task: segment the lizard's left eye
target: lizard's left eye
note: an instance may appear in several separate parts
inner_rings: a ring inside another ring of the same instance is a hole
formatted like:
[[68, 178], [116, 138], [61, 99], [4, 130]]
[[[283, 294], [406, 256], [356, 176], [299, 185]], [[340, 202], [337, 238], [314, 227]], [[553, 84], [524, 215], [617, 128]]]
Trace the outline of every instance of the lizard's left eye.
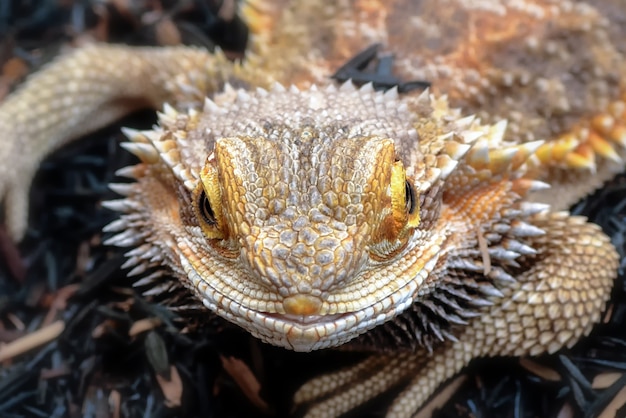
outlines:
[[221, 191], [218, 178], [217, 169], [212, 162], [207, 162], [200, 174], [200, 182], [194, 192], [194, 211], [199, 224], [205, 236], [209, 239], [224, 239], [227, 233], [226, 226], [223, 217], [221, 202]]
[[415, 189], [412, 183], [408, 179], [405, 182], [405, 202], [407, 213], [412, 216], [415, 212], [418, 206], [417, 198]]

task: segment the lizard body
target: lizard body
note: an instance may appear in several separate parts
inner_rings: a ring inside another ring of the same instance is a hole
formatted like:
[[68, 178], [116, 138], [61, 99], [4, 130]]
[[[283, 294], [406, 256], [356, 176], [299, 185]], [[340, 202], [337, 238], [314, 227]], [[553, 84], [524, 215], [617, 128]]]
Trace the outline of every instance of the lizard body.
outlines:
[[[301, 351], [339, 346], [396, 352], [376, 355], [356, 367], [312, 380], [296, 393], [295, 404], [312, 404], [309, 416], [338, 416], [392, 387], [405, 386], [387, 415], [411, 416], [444, 380], [461, 370], [472, 358], [489, 355], [533, 355], [571, 346], [599, 320], [617, 271], [618, 258], [606, 235], [582, 218], [558, 212], [623, 168], [626, 138], [626, 60], [622, 44], [626, 9], [616, 0], [594, 7], [588, 2], [488, 1], [471, 3], [398, 0], [391, 5], [357, 1], [330, 5], [319, 2], [249, 2], [242, 7], [254, 35], [246, 62], [234, 65], [221, 55], [184, 47], [159, 50], [100, 45], [81, 50], [50, 65], [0, 106], [0, 131], [13, 142], [0, 150], [6, 216], [13, 235], [19, 239], [25, 227], [26, 191], [37, 165], [48, 151], [141, 105], [165, 106], [154, 131], [127, 131], [126, 148], [142, 160], [119, 173], [136, 181], [111, 186], [124, 197], [106, 204], [123, 215], [106, 229], [115, 234], [108, 243], [131, 248], [127, 265], [134, 276], [156, 266], [165, 268], [138, 283], [164, 289], [185, 286], [209, 309], [269, 343]], [[423, 94], [380, 93], [348, 82], [339, 87], [326, 78], [354, 54], [373, 43], [383, 43], [395, 55], [394, 68], [402, 79], [429, 80], [433, 89]]]

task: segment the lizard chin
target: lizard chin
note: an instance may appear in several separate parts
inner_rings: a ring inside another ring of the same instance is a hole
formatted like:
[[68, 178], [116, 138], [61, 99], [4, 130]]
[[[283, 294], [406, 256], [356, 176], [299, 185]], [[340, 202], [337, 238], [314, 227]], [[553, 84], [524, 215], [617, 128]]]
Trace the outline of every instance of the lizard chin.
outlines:
[[[361, 294], [360, 299], [366, 303], [344, 303], [343, 307], [330, 311], [325, 307], [308, 310], [314, 299], [305, 297], [287, 298], [291, 301], [296, 299], [303, 303], [284, 306], [284, 301], [275, 301], [274, 305], [260, 306], [257, 300], [244, 293], [237, 286], [228, 286], [228, 277], [220, 277], [212, 274], [210, 278], [198, 272], [190, 261], [181, 256], [181, 265], [200, 300], [207, 309], [245, 330], [255, 337], [269, 344], [300, 352], [306, 352], [340, 346], [392, 319], [411, 306], [417, 296], [420, 284], [438, 261], [438, 257], [431, 257], [416, 270], [402, 276], [402, 282], [397, 278], [390, 286], [377, 288], [377, 292], [371, 293], [365, 297]], [[324, 305], [333, 301], [356, 293], [350, 288], [343, 287], [321, 298], [319, 302]], [[383, 271], [368, 280], [379, 280], [388, 276]]]
[[[284, 332], [281, 346], [286, 344], [286, 348], [296, 351], [306, 352], [325, 347], [319, 345], [331, 335], [340, 335], [345, 330], [355, 324], [355, 319], [351, 318], [352, 314], [312, 315], [275, 314], [259, 312], [260, 317], [264, 317], [265, 323], [272, 323], [283, 328]], [[275, 343], [273, 339], [271, 343]]]
[[[204, 293], [202, 300], [205, 307], [227, 320], [241, 327], [257, 338], [267, 343], [298, 352], [308, 352], [342, 345], [394, 317], [407, 308], [412, 303], [413, 297], [412, 287], [408, 285], [406, 295], [400, 299], [398, 294], [357, 311], [336, 314], [320, 315], [301, 315], [274, 313], [259, 311], [229, 299], [228, 303], [224, 303], [225, 298], [221, 298], [220, 303], [216, 303], [215, 299]], [[387, 306], [388, 309], [380, 310], [381, 306]]]
[[[305, 316], [301, 315], [281, 314], [253, 311], [249, 311], [257, 325], [253, 327], [246, 327], [245, 324], [240, 324], [256, 337], [268, 343], [299, 352], [309, 352], [315, 350], [334, 347], [345, 343], [356, 337], [355, 331], [361, 319], [359, 312], [327, 315], [313, 315]], [[263, 324], [262, 328], [257, 326]]]

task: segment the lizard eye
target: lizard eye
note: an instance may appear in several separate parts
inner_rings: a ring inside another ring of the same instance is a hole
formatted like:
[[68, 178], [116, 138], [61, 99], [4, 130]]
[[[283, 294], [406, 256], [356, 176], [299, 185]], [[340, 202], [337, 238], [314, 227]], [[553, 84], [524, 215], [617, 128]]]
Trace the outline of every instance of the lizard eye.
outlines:
[[407, 178], [405, 168], [400, 160], [394, 162], [391, 168], [391, 204], [393, 217], [395, 236], [399, 236], [404, 231], [418, 226], [420, 221], [419, 198], [418, 193], [411, 179]]
[[200, 174], [200, 182], [194, 192], [194, 212], [201, 228], [207, 239], [223, 239], [227, 236], [226, 224], [223, 217], [221, 202], [222, 197], [216, 166], [211, 162], [207, 162]]
[[198, 206], [199, 212], [206, 223], [210, 225], [216, 225], [217, 223], [215, 218], [215, 214], [212, 208], [209, 200], [204, 190], [202, 190], [199, 196]]
[[416, 200], [416, 192], [412, 183], [407, 180], [405, 182], [405, 204], [408, 215], [414, 215], [418, 205], [418, 203]]

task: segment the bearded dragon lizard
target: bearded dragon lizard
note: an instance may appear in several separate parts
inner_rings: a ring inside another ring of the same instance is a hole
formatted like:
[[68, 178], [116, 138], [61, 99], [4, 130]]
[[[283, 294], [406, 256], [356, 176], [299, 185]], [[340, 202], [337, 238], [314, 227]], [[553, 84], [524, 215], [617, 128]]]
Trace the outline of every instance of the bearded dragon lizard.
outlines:
[[[598, 322], [616, 276], [618, 255], [599, 227], [561, 210], [623, 169], [626, 141], [626, 59], [624, 47], [626, 8], [619, 0], [601, 2], [533, 0], [351, 2], [290, 1], [247, 1], [241, 8], [254, 38], [243, 63], [231, 63], [222, 54], [184, 47], [151, 49], [104, 45], [88, 47], [56, 60], [0, 105], [0, 128], [4, 144], [0, 151], [1, 188], [7, 225], [16, 240], [26, 228], [27, 189], [43, 156], [70, 140], [106, 124], [140, 106], [162, 107], [157, 128], [147, 131], [126, 130], [129, 141], [122, 145], [142, 161], [118, 172], [134, 182], [110, 185], [122, 198], [105, 204], [122, 215], [105, 229], [114, 234], [107, 243], [130, 248], [126, 265], [136, 276], [155, 266], [161, 271], [138, 280], [138, 285], [171, 288], [167, 273], [196, 296], [205, 307], [268, 343], [301, 352], [341, 346], [382, 352], [351, 368], [316, 378], [299, 389], [294, 403], [309, 405], [308, 416], [339, 416], [394, 386], [405, 387], [386, 413], [390, 417], [412, 416], [443, 381], [457, 373], [474, 357], [496, 355], [535, 355], [573, 345]], [[429, 80], [433, 88], [423, 93], [376, 92], [371, 85], [337, 84], [327, 78], [355, 53], [376, 42], [395, 55], [394, 70], [402, 79]]]

